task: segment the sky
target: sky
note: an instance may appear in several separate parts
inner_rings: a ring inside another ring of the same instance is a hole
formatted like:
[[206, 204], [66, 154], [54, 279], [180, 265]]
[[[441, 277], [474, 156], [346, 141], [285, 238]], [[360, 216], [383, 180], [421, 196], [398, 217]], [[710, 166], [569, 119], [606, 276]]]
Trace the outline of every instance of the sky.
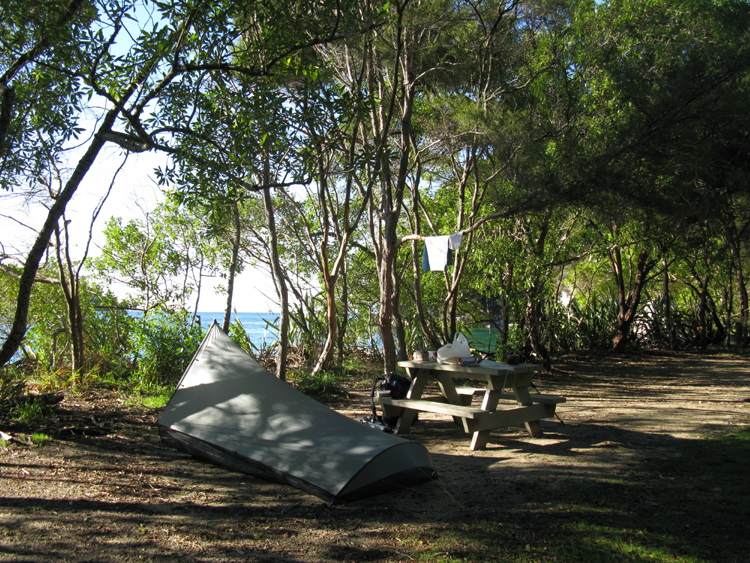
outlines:
[[[163, 199], [152, 170], [165, 162], [165, 156], [152, 152], [139, 155], [131, 153], [124, 168], [117, 176], [113, 188], [94, 225], [92, 241], [88, 257], [98, 256], [104, 240], [103, 230], [110, 217], [121, 217], [124, 223], [131, 219], [143, 218], [143, 212], [152, 210]], [[113, 175], [122, 162], [123, 156], [120, 149], [111, 144], [106, 146], [67, 207], [66, 216], [71, 222], [69, 226], [74, 249], [73, 259], [80, 259], [83, 255], [94, 210], [112, 182]], [[0, 240], [6, 253], [22, 253], [30, 247], [46, 217], [46, 210], [40, 206], [28, 207], [19, 195], [0, 191]], [[260, 312], [277, 311], [273, 285], [267, 274], [261, 270], [249, 267], [236, 279], [233, 306], [238, 312]], [[226, 305], [226, 296], [217, 292], [217, 286], [226, 280], [211, 277], [205, 278], [198, 309], [203, 312], [222, 312]], [[125, 287], [113, 285], [112, 289], [119, 297], [124, 297], [127, 292]]]

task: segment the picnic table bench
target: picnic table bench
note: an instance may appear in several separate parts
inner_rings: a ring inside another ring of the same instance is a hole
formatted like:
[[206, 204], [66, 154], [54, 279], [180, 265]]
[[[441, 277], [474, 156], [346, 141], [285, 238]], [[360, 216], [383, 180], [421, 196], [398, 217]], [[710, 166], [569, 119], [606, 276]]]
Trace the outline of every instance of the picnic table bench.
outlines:
[[[402, 361], [397, 364], [405, 369], [413, 382], [405, 400], [377, 396], [376, 401], [382, 406], [386, 417], [399, 417], [395, 430], [396, 435], [408, 433], [417, 412], [428, 412], [450, 416], [462, 424], [465, 432], [472, 434], [471, 450], [483, 449], [486, 445], [491, 430], [502, 427], [524, 424], [530, 436], [537, 437], [543, 434], [539, 420], [554, 417], [557, 404], [565, 402], [565, 397], [530, 393], [528, 388], [533, 385], [532, 376], [544, 368], [533, 364], [512, 365], [484, 360], [480, 365], [474, 367], [428, 362]], [[441, 390], [440, 396], [423, 398], [423, 393], [427, 384], [435, 379]], [[459, 378], [486, 382], [484, 387], [455, 387], [454, 378]], [[471, 402], [474, 395], [482, 395], [482, 406], [472, 406]], [[500, 403], [501, 399], [513, 403]]]

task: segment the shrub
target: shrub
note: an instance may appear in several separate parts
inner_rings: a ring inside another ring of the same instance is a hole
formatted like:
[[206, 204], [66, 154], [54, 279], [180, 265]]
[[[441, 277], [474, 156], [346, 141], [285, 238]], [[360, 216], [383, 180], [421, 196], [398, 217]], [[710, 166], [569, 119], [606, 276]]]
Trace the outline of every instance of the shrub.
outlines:
[[185, 310], [174, 313], [156, 313], [145, 315], [133, 327], [130, 337], [130, 343], [135, 359], [135, 368], [134, 375], [140, 387], [150, 387], [156, 385], [170, 385], [175, 383], [183, 373], [196, 351], [203, 337], [201, 329], [197, 324], [190, 324], [189, 315]]
[[292, 374], [290, 378], [294, 383], [299, 391], [311, 397], [321, 397], [339, 394], [342, 392], [341, 381], [341, 377], [332, 372], [322, 370], [314, 374], [308, 373], [300, 373]]

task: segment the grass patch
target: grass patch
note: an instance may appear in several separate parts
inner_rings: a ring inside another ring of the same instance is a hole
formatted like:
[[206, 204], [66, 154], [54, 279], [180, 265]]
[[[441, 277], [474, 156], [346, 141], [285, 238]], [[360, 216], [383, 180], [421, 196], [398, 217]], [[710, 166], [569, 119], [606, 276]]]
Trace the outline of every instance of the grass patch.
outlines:
[[320, 397], [341, 394], [343, 391], [342, 382], [343, 378], [341, 376], [329, 371], [320, 371], [315, 374], [305, 373], [307, 372], [290, 374], [290, 380], [296, 387], [301, 392], [311, 397]]
[[41, 446], [53, 439], [49, 436], [42, 433], [33, 433], [30, 438], [32, 444], [36, 446]]
[[125, 404], [132, 407], [144, 407], [150, 409], [160, 409], [165, 407], [173, 394], [174, 388], [170, 386], [154, 385], [146, 386], [130, 391], [125, 400]]
[[22, 424], [31, 425], [40, 421], [50, 415], [50, 408], [40, 400], [34, 399], [18, 403], [11, 411], [11, 416]]

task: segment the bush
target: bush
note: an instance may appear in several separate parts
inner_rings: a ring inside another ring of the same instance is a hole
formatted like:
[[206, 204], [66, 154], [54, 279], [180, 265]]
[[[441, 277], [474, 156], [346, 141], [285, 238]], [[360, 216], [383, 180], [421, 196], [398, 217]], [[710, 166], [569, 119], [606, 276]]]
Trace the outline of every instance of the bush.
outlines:
[[29, 400], [25, 400], [18, 403], [11, 411], [11, 417], [17, 420], [22, 424], [29, 425], [44, 419], [50, 415], [51, 411], [50, 407], [39, 398], [29, 398]]
[[24, 378], [11, 369], [5, 369], [4, 373], [0, 373], [0, 407], [5, 404], [12, 404], [24, 394], [26, 385]]
[[140, 387], [150, 387], [156, 385], [172, 385], [182, 376], [204, 336], [199, 325], [190, 323], [189, 314], [185, 311], [171, 314], [159, 313], [145, 315], [134, 325], [130, 337], [130, 344], [135, 360], [134, 376]]
[[321, 370], [315, 374], [303, 373], [291, 374], [290, 378], [296, 386], [299, 391], [311, 397], [323, 397], [332, 395], [341, 394], [343, 390], [341, 384], [341, 377], [332, 372]]

